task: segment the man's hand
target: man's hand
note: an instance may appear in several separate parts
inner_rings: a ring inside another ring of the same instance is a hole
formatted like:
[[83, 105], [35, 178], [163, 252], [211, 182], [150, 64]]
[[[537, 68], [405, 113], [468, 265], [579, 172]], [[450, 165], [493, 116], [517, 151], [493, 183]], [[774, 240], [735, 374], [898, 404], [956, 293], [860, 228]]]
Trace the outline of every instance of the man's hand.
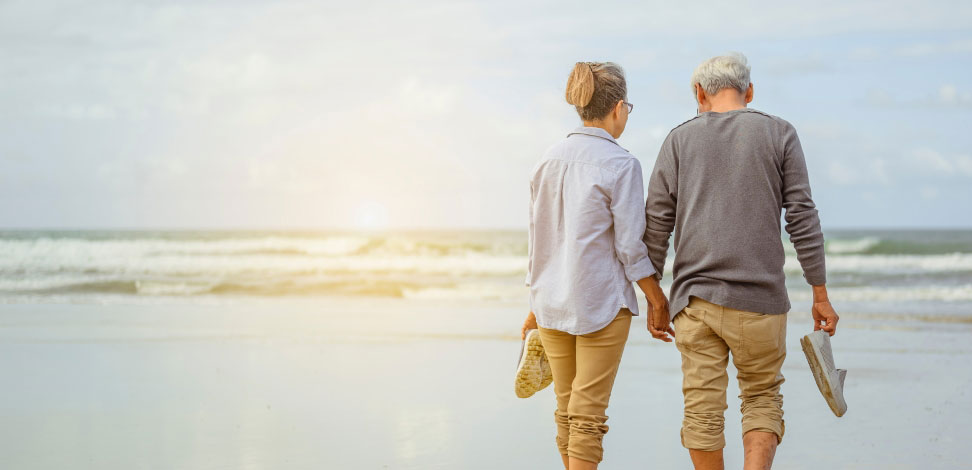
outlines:
[[530, 311], [523, 324], [521, 331], [521, 340], [525, 340], [526, 332], [530, 329], [537, 329], [538, 327], [536, 320], [535, 314], [531, 311]]
[[812, 315], [814, 322], [814, 331], [823, 330], [827, 332], [831, 336], [835, 335], [839, 317], [832, 306], [829, 300], [825, 285], [813, 286], [814, 301], [812, 307]]
[[637, 281], [637, 283], [646, 296], [649, 311], [647, 322], [648, 329], [653, 337], [665, 342], [670, 342], [675, 333], [670, 324], [669, 309], [669, 303], [660, 286], [656, 277], [652, 276]]
[[648, 320], [648, 329], [651, 335], [655, 338], [665, 342], [671, 342], [675, 334], [670, 324], [669, 307], [667, 298], [662, 304], [656, 307], [649, 299], [648, 306], [649, 311]]

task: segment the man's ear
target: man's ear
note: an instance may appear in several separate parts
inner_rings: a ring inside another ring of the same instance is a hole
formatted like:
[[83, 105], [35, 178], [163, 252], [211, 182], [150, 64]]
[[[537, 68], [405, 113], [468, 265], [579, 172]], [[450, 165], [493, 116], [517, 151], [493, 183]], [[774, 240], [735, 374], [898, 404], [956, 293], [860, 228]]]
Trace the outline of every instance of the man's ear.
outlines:
[[705, 94], [703, 89], [700, 84], [696, 83], [695, 86], [697, 104], [701, 106], [704, 103], [705, 99]]
[[747, 104], [752, 102], [753, 101], [754, 93], [754, 87], [753, 83], [750, 83], [746, 92], [745, 97], [745, 101]]
[[621, 100], [616, 104], [614, 111], [614, 118], [616, 119], [620, 119], [621, 112], [623, 105], [624, 107], [624, 102], [625, 101]]

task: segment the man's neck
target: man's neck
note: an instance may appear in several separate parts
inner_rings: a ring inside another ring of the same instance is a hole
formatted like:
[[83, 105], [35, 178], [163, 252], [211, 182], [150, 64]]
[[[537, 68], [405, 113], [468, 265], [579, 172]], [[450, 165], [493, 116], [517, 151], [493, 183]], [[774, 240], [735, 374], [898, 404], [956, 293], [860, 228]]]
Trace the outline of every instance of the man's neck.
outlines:
[[722, 102], [713, 102], [711, 106], [707, 111], [712, 112], [720, 113], [742, 109], [747, 107], [745, 102], [741, 101], [732, 100], [730, 101], [729, 100]]

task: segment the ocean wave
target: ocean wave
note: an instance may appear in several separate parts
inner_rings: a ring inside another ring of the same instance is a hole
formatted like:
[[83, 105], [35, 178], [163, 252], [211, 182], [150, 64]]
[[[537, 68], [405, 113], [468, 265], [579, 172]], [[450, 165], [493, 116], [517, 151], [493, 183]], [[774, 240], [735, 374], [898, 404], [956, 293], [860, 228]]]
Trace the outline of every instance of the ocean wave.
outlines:
[[[102, 278], [98, 279], [62, 278], [56, 280], [13, 281], [4, 279], [0, 284], [0, 297], [17, 295], [47, 296], [113, 294], [141, 297], [172, 297], [299, 296], [331, 295], [359, 297], [382, 297], [418, 300], [498, 300], [525, 301], [530, 293], [517, 279], [458, 279], [447, 277], [428, 278], [409, 276], [374, 278], [361, 277], [297, 276], [287, 277], [222, 280], [157, 278], [145, 279]], [[862, 286], [846, 287], [832, 286], [829, 290], [832, 299], [839, 302], [863, 302], [874, 306], [898, 304], [909, 302], [945, 302], [968, 307], [972, 301], [972, 284], [948, 286], [922, 285], [906, 287], [884, 287]], [[795, 302], [811, 301], [811, 289], [800, 287], [789, 290], [790, 299]]]
[[272, 236], [255, 238], [232, 237], [228, 238], [191, 240], [159, 238], [105, 239], [46, 237], [31, 239], [0, 239], [0, 255], [43, 256], [65, 259], [81, 256], [104, 256], [147, 257], [171, 255], [218, 255], [222, 256], [272, 254], [288, 254], [330, 256], [354, 254], [370, 243], [369, 238], [357, 236], [301, 237], [284, 237]]
[[[825, 250], [828, 255], [925, 255], [972, 254], [972, 235], [966, 236], [955, 235], [947, 236], [941, 234], [937, 237], [931, 237], [927, 239], [921, 239], [919, 234], [908, 234], [908, 237], [900, 236], [896, 238], [889, 236], [867, 236], [843, 238], [837, 237], [825, 237]], [[793, 255], [796, 253], [792, 244], [784, 238], [784, 248], [787, 254]]]
[[[893, 274], [951, 272], [972, 272], [972, 254], [953, 253], [944, 255], [843, 255], [827, 256], [826, 261], [828, 272], [871, 273]], [[796, 256], [787, 256], [784, 267], [787, 274], [796, 275], [803, 272]]]
[[526, 257], [514, 256], [486, 256], [469, 254], [462, 256], [436, 257], [402, 256], [388, 257], [371, 256], [357, 257], [348, 256], [319, 258], [254, 255], [243, 257], [230, 257], [206, 255], [170, 255], [147, 258], [118, 256], [59, 258], [54, 257], [32, 258], [19, 258], [0, 257], [0, 277], [7, 278], [41, 276], [45, 278], [68, 274], [138, 277], [193, 277], [204, 276], [223, 278], [262, 276], [335, 275], [370, 274], [377, 275], [397, 273], [402, 274], [448, 275], [460, 277], [475, 276], [505, 276], [524, 275], [527, 263]]
[[526, 255], [526, 238], [508, 236], [492, 240], [485, 236], [470, 239], [460, 236], [438, 235], [430, 239], [415, 238], [414, 236], [323, 235], [318, 237], [278, 236], [256, 237], [233, 237], [192, 239], [159, 237], [110, 239], [75, 237], [0, 238], [0, 256], [20, 255], [56, 257], [62, 259], [87, 255], [96, 256], [100, 255], [149, 257], [179, 255], [225, 256], [274, 255], [334, 256], [459, 256], [467, 254], [508, 255]]
[[882, 239], [875, 237], [865, 237], [858, 239], [839, 239], [826, 241], [825, 245], [825, 249], [828, 254], [862, 254], [867, 253], [882, 243]]
[[344, 280], [312, 280], [290, 279], [271, 281], [249, 282], [216, 282], [165, 280], [134, 280], [114, 279], [110, 280], [72, 282], [59, 283], [55, 285], [31, 287], [16, 289], [0, 289], [0, 294], [11, 296], [60, 296], [67, 295], [120, 294], [148, 297], [166, 296], [175, 297], [216, 296], [287, 296], [332, 295], [378, 297], [406, 297], [406, 291], [413, 292], [421, 290], [424, 286], [419, 283], [389, 280], [348, 281]]
[[[850, 287], [846, 288], [838, 287], [827, 288], [829, 296], [833, 301], [862, 302], [903, 302], [926, 301], [957, 302], [972, 302], [972, 285], [962, 285], [960, 286], [939, 286], [895, 287], [882, 288], [878, 287]], [[811, 289], [799, 289], [789, 292], [790, 299], [796, 301], [812, 301]]]

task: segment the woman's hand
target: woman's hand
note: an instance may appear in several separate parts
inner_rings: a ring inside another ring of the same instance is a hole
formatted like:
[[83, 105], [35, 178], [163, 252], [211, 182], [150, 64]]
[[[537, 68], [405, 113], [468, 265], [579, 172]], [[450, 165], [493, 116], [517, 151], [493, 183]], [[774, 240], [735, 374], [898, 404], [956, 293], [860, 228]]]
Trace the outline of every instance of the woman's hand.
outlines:
[[523, 324], [521, 331], [521, 340], [525, 340], [526, 332], [530, 329], [537, 329], [538, 327], [536, 320], [535, 314], [531, 311], [530, 311]]

